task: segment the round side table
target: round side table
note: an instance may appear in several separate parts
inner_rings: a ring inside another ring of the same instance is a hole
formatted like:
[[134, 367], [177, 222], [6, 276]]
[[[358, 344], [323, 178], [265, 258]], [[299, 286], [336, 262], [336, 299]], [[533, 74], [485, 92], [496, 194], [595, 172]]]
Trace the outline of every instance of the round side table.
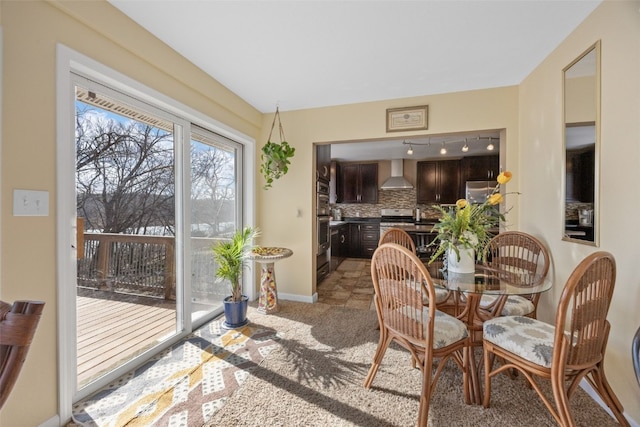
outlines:
[[256, 262], [261, 264], [261, 273], [260, 292], [258, 308], [258, 312], [265, 314], [272, 313], [278, 311], [278, 303], [276, 279], [274, 265], [276, 261], [290, 257], [293, 253], [291, 249], [276, 247], [258, 247], [251, 249], [250, 258]]

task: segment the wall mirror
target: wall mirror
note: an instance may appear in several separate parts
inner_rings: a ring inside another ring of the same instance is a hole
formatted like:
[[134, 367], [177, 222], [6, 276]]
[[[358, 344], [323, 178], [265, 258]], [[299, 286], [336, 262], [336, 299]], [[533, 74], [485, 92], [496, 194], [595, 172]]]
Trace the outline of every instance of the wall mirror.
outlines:
[[598, 41], [566, 67], [563, 71], [564, 135], [565, 171], [565, 195], [563, 240], [598, 246], [599, 238], [599, 156], [600, 134], [599, 130], [600, 106], [600, 41]]

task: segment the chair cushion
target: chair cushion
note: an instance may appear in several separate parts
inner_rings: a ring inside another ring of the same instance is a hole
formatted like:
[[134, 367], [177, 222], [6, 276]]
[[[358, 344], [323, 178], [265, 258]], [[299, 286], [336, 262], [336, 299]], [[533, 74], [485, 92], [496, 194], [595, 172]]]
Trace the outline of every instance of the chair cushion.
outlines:
[[539, 320], [521, 316], [501, 316], [485, 321], [483, 325], [483, 338], [488, 341], [526, 360], [541, 366], [549, 368], [551, 364], [553, 354], [553, 350], [555, 327]]
[[[450, 294], [449, 290], [438, 286], [434, 286], [435, 293], [436, 299], [436, 305], [441, 303], [445, 301], [449, 298]], [[423, 303], [424, 305], [428, 305], [429, 301], [427, 295], [425, 295], [427, 294], [423, 295]]]
[[[524, 297], [516, 295], [509, 295], [501, 313], [501, 316], [524, 316], [534, 311], [536, 306], [528, 299]], [[480, 307], [485, 308], [498, 299], [499, 295], [482, 295], [480, 303]]]
[[[437, 349], [445, 347], [468, 337], [468, 331], [466, 325], [460, 320], [455, 317], [443, 312], [436, 310], [434, 326], [434, 333], [433, 348]], [[425, 311], [429, 310], [425, 307]]]
[[[469, 334], [466, 325], [460, 320], [455, 317], [443, 312], [436, 310], [435, 316], [434, 327], [433, 348], [437, 349], [445, 347], [466, 338]], [[415, 310], [408, 306], [397, 309], [414, 320], [419, 311]], [[425, 306], [422, 310], [423, 314], [423, 318], [428, 318], [428, 312], [429, 308]], [[426, 336], [426, 324], [424, 324], [425, 333]]]

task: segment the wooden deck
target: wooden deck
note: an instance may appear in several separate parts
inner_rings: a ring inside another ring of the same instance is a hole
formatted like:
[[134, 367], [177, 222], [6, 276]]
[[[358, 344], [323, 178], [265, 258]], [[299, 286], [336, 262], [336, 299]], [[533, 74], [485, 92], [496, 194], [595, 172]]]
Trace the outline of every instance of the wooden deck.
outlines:
[[78, 383], [81, 386], [123, 362], [151, 347], [175, 332], [176, 317], [175, 302], [143, 297], [133, 297], [107, 292], [79, 290], [77, 298], [78, 329], [77, 333], [78, 357], [77, 361]]

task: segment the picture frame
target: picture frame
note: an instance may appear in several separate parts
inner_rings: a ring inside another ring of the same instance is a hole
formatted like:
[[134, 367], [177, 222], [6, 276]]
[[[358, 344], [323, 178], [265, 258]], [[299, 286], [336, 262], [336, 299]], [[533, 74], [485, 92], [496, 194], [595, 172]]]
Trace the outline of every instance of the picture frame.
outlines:
[[424, 130], [428, 129], [428, 105], [419, 106], [396, 108], [391, 108], [386, 110], [386, 132], [394, 132], [412, 130]]

